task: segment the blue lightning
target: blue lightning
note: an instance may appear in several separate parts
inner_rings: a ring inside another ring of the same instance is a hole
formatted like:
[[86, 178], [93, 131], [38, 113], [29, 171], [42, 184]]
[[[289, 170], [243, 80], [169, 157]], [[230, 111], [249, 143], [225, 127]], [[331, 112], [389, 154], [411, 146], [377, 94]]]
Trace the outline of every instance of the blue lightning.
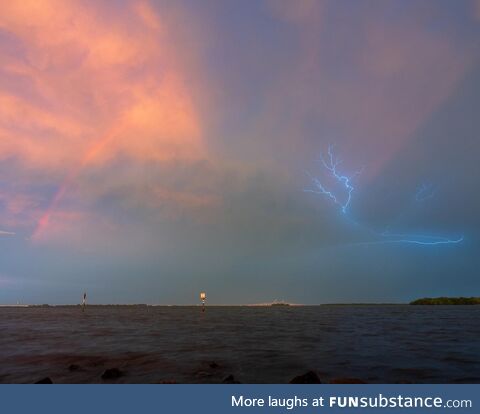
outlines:
[[383, 240], [382, 243], [410, 243], [424, 245], [454, 244], [460, 243], [465, 240], [463, 235], [455, 239], [451, 239], [443, 236], [421, 235], [403, 234], [394, 234], [387, 232], [382, 233], [382, 237], [392, 238], [389, 240]]
[[[307, 173], [314, 185], [315, 189], [305, 189], [304, 192], [325, 195], [341, 208], [339, 209], [345, 216], [352, 200], [354, 189], [352, 182], [354, 177], [361, 173], [360, 171], [351, 176], [342, 175], [338, 170], [338, 165], [342, 162], [333, 155], [333, 148], [331, 144], [328, 148], [328, 161], [321, 155], [320, 159], [324, 167], [331, 175], [333, 179], [342, 185], [342, 189], [346, 192], [345, 201], [341, 202], [338, 196], [332, 191], [327, 189], [318, 178], [314, 177], [309, 173]], [[366, 230], [378, 240], [355, 243], [357, 245], [392, 244], [411, 244], [425, 246], [430, 246], [450, 244], [458, 244], [464, 241], [464, 235], [456, 238], [451, 238], [440, 236], [424, 235], [402, 234], [395, 234], [388, 231], [380, 232], [359, 223], [348, 216], [349, 222]], [[434, 196], [436, 191], [432, 185], [422, 184], [417, 190], [415, 197], [415, 201], [422, 202]]]
[[[449, 239], [441, 237], [437, 240], [426, 241], [411, 239], [400, 239], [382, 240], [362, 242], [354, 243], [356, 245], [366, 245], [387, 244], [400, 243], [421, 245], [424, 246], [430, 246], [448, 244], [458, 244], [464, 241], [464, 236], [462, 236], [457, 239]], [[433, 236], [418, 236], [421, 237], [425, 237], [426, 239], [430, 238], [433, 239]]]
[[346, 200], [342, 203], [332, 191], [328, 191], [317, 178], [313, 177], [307, 172], [307, 173], [315, 185], [316, 190], [303, 190], [306, 192], [325, 195], [334, 201], [334, 203], [340, 206], [342, 213], [346, 214], [346, 213], [351, 201], [354, 188], [351, 183], [352, 179], [360, 173], [360, 171], [355, 173], [354, 175], [350, 177], [339, 173], [337, 168], [341, 161], [337, 158], [334, 157], [332, 150], [332, 145], [330, 145], [328, 149], [328, 154], [329, 158], [328, 163], [321, 154], [320, 159], [325, 168], [332, 174], [333, 178], [344, 186], [347, 195]]
[[417, 191], [415, 195], [415, 200], [418, 202], [422, 202], [433, 197], [435, 197], [434, 196], [436, 192], [433, 186], [423, 183], [422, 185], [417, 188]]

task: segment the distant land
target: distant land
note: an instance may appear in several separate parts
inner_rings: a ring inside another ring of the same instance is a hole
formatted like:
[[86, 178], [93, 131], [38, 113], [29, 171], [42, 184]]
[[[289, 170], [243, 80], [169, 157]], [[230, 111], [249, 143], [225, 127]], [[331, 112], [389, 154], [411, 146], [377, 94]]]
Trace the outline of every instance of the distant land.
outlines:
[[438, 297], [436, 298], [423, 298], [415, 300], [409, 303], [412, 305], [480, 305], [480, 297]]
[[[347, 306], [382, 306], [435, 305], [480, 305], [480, 297], [439, 297], [431, 298], [427, 297], [414, 300], [409, 303], [354, 303], [334, 303], [312, 304], [302, 304], [276, 301], [272, 302], [251, 304], [211, 304], [205, 306], [212, 307], [236, 307], [240, 306], [253, 307], [291, 307], [314, 306], [332, 306], [336, 307]], [[93, 304], [87, 304], [87, 307], [174, 307], [198, 307], [203, 306], [200, 304], [146, 304], [142, 303], [130, 304], [105, 304], [95, 303]], [[81, 304], [0, 304], [0, 307], [29, 307], [38, 308], [61, 307], [81, 307]]]

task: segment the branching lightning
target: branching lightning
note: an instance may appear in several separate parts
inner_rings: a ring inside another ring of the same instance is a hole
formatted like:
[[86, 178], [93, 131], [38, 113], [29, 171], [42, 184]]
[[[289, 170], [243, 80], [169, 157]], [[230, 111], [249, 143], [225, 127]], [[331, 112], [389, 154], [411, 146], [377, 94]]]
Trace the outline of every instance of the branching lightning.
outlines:
[[[303, 191], [326, 196], [339, 206], [342, 214], [345, 216], [352, 200], [354, 190], [353, 179], [362, 172], [360, 171], [351, 176], [342, 175], [337, 169], [341, 161], [333, 155], [333, 148], [330, 144], [328, 148], [328, 157], [327, 162], [322, 154], [320, 159], [324, 167], [331, 176], [332, 179], [341, 184], [341, 190], [345, 192], [343, 198], [333, 190], [329, 189], [316, 177], [307, 172], [314, 186], [314, 189], [306, 189]], [[443, 236], [431, 235], [409, 234], [396, 234], [389, 231], [379, 232], [356, 221], [348, 217], [349, 222], [365, 229], [377, 240], [355, 243], [359, 245], [388, 244], [398, 243], [401, 244], [411, 244], [425, 246], [429, 246], [451, 244], [458, 244], [464, 241], [464, 236], [453, 238]], [[434, 196], [436, 191], [432, 185], [423, 184], [416, 190], [415, 199], [416, 202], [422, 202]]]
[[[425, 237], [425, 241], [407, 238], [405, 239], [397, 239], [381, 240], [362, 242], [354, 243], [357, 245], [364, 245], [387, 244], [392, 244], [396, 243], [403, 244], [413, 244], [426, 246], [430, 246], [448, 244], [458, 244], [464, 241], [464, 237], [462, 236], [456, 239], [451, 239], [440, 237], [436, 238], [436, 239], [432, 236], [419, 236], [421, 237]], [[431, 240], [427, 240], [430, 238]]]
[[303, 190], [306, 192], [310, 192], [318, 194], [322, 194], [327, 196], [334, 201], [334, 203], [340, 206], [342, 213], [346, 214], [347, 210], [351, 201], [354, 188], [351, 182], [355, 176], [359, 175], [360, 171], [355, 173], [354, 175], [350, 177], [339, 173], [337, 168], [341, 161], [333, 155], [333, 150], [331, 144], [328, 149], [328, 162], [326, 162], [322, 154], [320, 159], [325, 168], [332, 174], [333, 178], [341, 184], [345, 188], [346, 194], [345, 201], [341, 202], [339, 198], [331, 191], [328, 191], [317, 178], [313, 177], [308, 173], [316, 188], [315, 190]]
[[435, 193], [435, 189], [432, 185], [423, 183], [423, 184], [418, 187], [415, 196], [415, 201], [420, 202], [422, 202], [426, 200], [434, 197]]

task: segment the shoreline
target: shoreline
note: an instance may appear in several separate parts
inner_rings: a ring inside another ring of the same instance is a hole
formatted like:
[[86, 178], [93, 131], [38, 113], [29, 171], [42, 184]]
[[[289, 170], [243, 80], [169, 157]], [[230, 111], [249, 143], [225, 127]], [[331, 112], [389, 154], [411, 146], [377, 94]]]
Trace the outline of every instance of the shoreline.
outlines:
[[[273, 306], [270, 304], [211, 304], [206, 306], [206, 308], [222, 308], [227, 307], [236, 308], [240, 307], [253, 308], [263, 308], [284, 309], [304, 307], [392, 307], [396, 306], [415, 307], [433, 307], [444, 306], [449, 307], [464, 306], [473, 307], [480, 304], [476, 303], [329, 303], [325, 304], [290, 304], [283, 306]], [[119, 307], [142, 308], [158, 307], [173, 308], [202, 308], [201, 304], [181, 304], [177, 305], [159, 304], [88, 304], [86, 308], [110, 308]], [[0, 304], [0, 308], [72, 308], [81, 307], [81, 304]]]

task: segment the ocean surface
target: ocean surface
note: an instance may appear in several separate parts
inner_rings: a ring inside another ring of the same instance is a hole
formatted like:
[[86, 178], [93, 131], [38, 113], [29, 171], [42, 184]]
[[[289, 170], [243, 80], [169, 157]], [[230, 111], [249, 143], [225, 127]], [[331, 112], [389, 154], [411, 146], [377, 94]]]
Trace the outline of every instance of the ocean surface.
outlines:
[[[137, 306], [100, 307], [91, 306], [83, 313], [79, 307], [0, 308], [0, 383], [32, 383], [49, 376], [54, 383], [96, 383], [107, 382], [130, 383], [220, 383], [229, 376], [242, 383], [288, 383], [292, 378], [314, 370], [323, 382], [361, 380], [370, 383], [480, 383], [480, 306], [353, 306], [254, 307], [207, 307], [205, 314], [199, 307], [145, 307]], [[102, 372], [115, 367], [123, 374], [117, 378], [102, 380]]]

